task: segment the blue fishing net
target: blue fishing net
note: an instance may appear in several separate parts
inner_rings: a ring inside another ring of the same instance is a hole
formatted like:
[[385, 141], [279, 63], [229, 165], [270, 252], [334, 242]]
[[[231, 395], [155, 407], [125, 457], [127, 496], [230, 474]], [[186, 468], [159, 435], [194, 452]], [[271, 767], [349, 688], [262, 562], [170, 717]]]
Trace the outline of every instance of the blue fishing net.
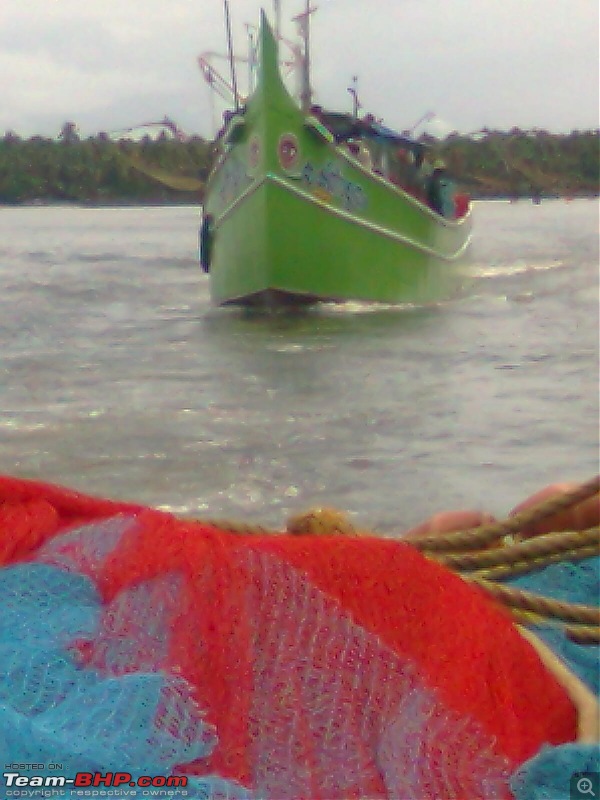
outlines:
[[[597, 788], [599, 785], [598, 776], [600, 769], [600, 750], [597, 745], [572, 743], [556, 747], [546, 747], [534, 758], [526, 762], [511, 778], [511, 788], [517, 800], [579, 800], [588, 797], [593, 800], [599, 796]], [[577, 785], [581, 779], [587, 778], [590, 784]]]
[[[600, 797], [597, 777], [600, 772], [600, 748], [595, 745], [571, 743], [555, 747], [547, 746], [534, 758], [525, 763], [512, 779], [511, 786], [517, 800], [570, 800], [581, 797]], [[586, 604], [596, 604], [600, 598], [600, 558], [592, 558], [574, 563], [568, 562], [550, 566], [541, 571], [509, 581], [513, 586], [564, 601]], [[537, 626], [535, 632], [590, 688], [598, 697], [600, 686], [600, 648], [595, 645], [582, 646], [570, 641], [557, 626]], [[592, 774], [590, 792], [578, 794], [577, 781], [588, 774]]]
[[[19, 776], [40, 775], [37, 764], [60, 764], [61, 776], [73, 776], [79, 772], [129, 772], [134, 781], [141, 776], [172, 775], [176, 766], [210, 754], [216, 742], [215, 730], [202, 719], [183, 680], [160, 673], [135, 672], [107, 678], [94, 669], [81, 669], [76, 652], [70, 646], [73, 641], [97, 635], [100, 618], [100, 602], [96, 589], [87, 577], [47, 564], [31, 563], [0, 569], [0, 597], [3, 603], [0, 618], [0, 758], [5, 772], [17, 771]], [[154, 796], [179, 796], [189, 799], [234, 800], [251, 797], [243, 787], [215, 776], [189, 779], [185, 790], [154, 790]], [[86, 790], [63, 787], [59, 790], [22, 788], [3, 788], [9, 797], [81, 797]], [[134, 797], [151, 795], [151, 791], [98, 787], [88, 789], [88, 796]], [[121, 664], [124, 654], [114, 652], [111, 656]]]

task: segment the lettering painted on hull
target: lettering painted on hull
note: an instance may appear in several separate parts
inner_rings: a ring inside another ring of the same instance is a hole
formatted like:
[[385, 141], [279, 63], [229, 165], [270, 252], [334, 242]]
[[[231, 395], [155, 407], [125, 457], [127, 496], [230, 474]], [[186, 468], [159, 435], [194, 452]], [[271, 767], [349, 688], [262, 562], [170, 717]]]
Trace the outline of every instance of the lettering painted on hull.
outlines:
[[368, 204], [368, 198], [364, 190], [360, 185], [353, 182], [343, 176], [341, 163], [331, 160], [321, 167], [316, 166], [308, 160], [304, 165], [301, 175], [301, 180], [304, 186], [319, 199], [328, 202], [337, 201], [346, 210], [354, 212], [364, 211]]

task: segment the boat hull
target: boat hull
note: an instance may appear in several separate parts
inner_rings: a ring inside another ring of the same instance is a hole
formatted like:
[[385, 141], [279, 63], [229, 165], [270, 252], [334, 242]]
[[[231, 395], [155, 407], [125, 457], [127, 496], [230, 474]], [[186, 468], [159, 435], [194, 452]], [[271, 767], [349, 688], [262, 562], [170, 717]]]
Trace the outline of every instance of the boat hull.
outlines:
[[428, 303], [437, 301], [457, 291], [465, 277], [464, 248], [468, 230], [448, 228], [432, 220], [426, 237], [406, 227], [394, 230], [339, 210], [275, 176], [267, 177], [250, 189], [219, 221], [211, 270], [211, 297], [216, 304], [241, 303], [273, 305], [325, 301], [341, 302], [351, 300], [387, 303]]

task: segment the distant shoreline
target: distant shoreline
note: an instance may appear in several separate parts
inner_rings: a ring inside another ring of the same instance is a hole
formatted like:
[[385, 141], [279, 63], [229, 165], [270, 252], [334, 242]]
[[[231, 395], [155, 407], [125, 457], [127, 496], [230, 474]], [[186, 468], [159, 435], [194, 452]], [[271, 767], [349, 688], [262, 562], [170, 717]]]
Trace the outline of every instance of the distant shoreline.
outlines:
[[45, 199], [40, 201], [32, 200], [10, 203], [0, 201], [0, 208], [44, 208], [48, 207], [57, 208], [79, 208], [83, 209], [120, 208], [137, 208], [184, 207], [195, 206], [202, 207], [202, 202], [199, 200], [195, 202], [191, 200], [141, 200], [137, 199], [131, 201], [119, 199], [99, 202], [89, 201], [73, 201], [57, 199]]
[[[182, 141], [163, 138], [115, 142], [104, 136], [80, 140], [70, 123], [65, 123], [60, 141], [34, 137], [25, 140], [12, 133], [0, 138], [0, 204], [9, 205], [79, 204], [91, 207], [156, 205], [171, 206], [201, 203], [215, 158], [214, 144], [199, 138]], [[430, 159], [439, 158], [444, 161], [448, 173], [462, 189], [477, 199], [517, 199], [596, 197], [600, 195], [600, 131], [576, 131], [563, 135], [514, 128], [509, 131], [486, 131], [477, 137], [453, 134], [441, 141], [422, 137], [418, 140], [428, 149]]]

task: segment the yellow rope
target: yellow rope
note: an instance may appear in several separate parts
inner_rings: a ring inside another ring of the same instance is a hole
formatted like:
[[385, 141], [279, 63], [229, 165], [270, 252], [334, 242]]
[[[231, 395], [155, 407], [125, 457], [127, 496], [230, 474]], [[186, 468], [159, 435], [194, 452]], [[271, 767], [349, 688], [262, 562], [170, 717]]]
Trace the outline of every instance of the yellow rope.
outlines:
[[600, 554], [600, 527], [595, 527], [584, 531], [571, 531], [544, 535], [506, 547], [472, 553], [448, 554], [444, 553], [431, 555], [437, 560], [454, 569], [463, 570], [471, 570], [502, 565], [510, 566], [529, 561], [541, 561], [548, 556], [556, 556], [567, 558], [571, 551], [576, 551], [583, 547], [595, 549]]
[[600, 627], [592, 626], [567, 626], [565, 629], [565, 633], [570, 640], [578, 644], [590, 645], [593, 644], [600, 644]]
[[531, 611], [523, 611], [525, 610], [505, 606], [506, 609], [510, 614], [514, 621], [521, 625], [532, 626], [547, 626], [549, 622], [548, 618]]
[[230, 533], [246, 535], [256, 534], [257, 535], [274, 535], [278, 532], [259, 525], [246, 523], [239, 521], [227, 519], [194, 519], [193, 522], [199, 522], [204, 525], [211, 526]]
[[473, 575], [495, 581], [524, 575], [544, 568], [549, 565], [566, 561], [572, 562], [589, 558], [599, 554], [599, 549], [597, 544], [568, 551], [551, 554], [538, 558], [525, 560], [508, 564], [503, 564], [487, 568], [473, 570]]
[[422, 551], [433, 552], [459, 550], [480, 549], [510, 534], [518, 533], [526, 527], [558, 512], [574, 506], [598, 493], [600, 489], [600, 475], [595, 477], [571, 491], [564, 493], [532, 508], [501, 521], [469, 530], [421, 537], [411, 540], [411, 545]]
[[500, 584], [467, 574], [460, 576], [465, 580], [480, 587], [493, 597], [509, 607], [527, 611], [531, 611], [541, 616], [555, 618], [569, 622], [573, 622], [596, 626], [600, 626], [600, 609], [585, 605], [565, 602], [552, 599], [529, 592]]

